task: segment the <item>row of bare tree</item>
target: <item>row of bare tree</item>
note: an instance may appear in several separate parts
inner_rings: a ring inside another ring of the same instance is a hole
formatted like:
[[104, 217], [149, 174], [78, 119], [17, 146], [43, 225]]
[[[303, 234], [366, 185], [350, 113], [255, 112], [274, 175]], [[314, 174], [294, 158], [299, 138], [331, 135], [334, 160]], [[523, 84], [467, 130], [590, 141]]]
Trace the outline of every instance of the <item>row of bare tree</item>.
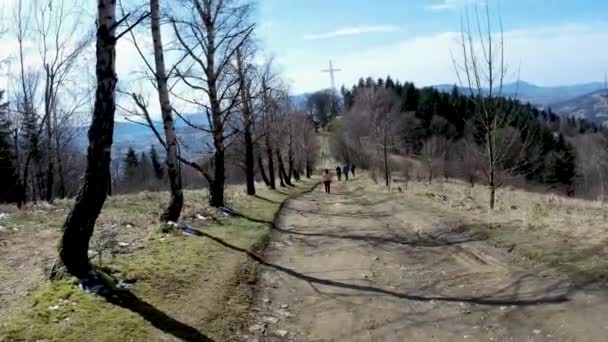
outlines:
[[92, 30], [82, 32], [83, 9], [78, 2], [58, 1], [33, 1], [17, 0], [11, 14], [15, 24], [7, 31], [6, 36], [16, 43], [16, 50], [6, 57], [8, 83], [7, 92], [10, 105], [8, 109], [12, 126], [12, 134], [16, 168], [18, 175], [17, 195], [19, 204], [32, 200], [52, 201], [57, 197], [65, 197], [74, 194], [77, 187], [73, 171], [80, 160], [74, 153], [80, 115], [90, 105], [90, 87], [87, 83], [87, 49], [92, 39]]
[[[317, 148], [313, 120], [305, 113], [296, 111], [291, 102], [287, 87], [278, 76], [271, 58], [264, 63], [256, 44], [252, 2], [245, 0], [182, 0], [177, 2], [157, 0], [118, 3], [114, 0], [97, 0], [95, 30], [89, 30], [84, 4], [62, 1], [17, 0], [15, 10], [16, 23], [15, 36], [19, 49], [15, 60], [19, 70], [11, 74], [11, 111], [22, 201], [69, 196], [67, 173], [78, 168], [68, 164], [75, 147], [77, 117], [90, 108], [86, 167], [73, 208], [66, 219], [58, 249], [60, 260], [54, 268], [54, 277], [64, 270], [81, 279], [89, 277], [91, 270], [87, 253], [96, 220], [112, 187], [112, 150], [114, 125], [117, 108], [123, 111], [127, 119], [150, 128], [162, 149], [159, 155], [165, 157], [162, 179], [169, 183], [171, 198], [160, 218], [161, 222], [178, 221], [184, 204], [182, 170], [184, 166], [200, 174], [208, 185], [210, 206], [225, 207], [226, 172], [230, 165], [240, 168], [246, 182], [247, 195], [256, 195], [256, 180], [262, 180], [270, 190], [280, 186], [291, 186], [303, 177], [310, 176], [317, 157]], [[118, 83], [116, 52], [120, 40], [128, 40], [140, 56], [128, 56], [139, 60], [144, 69], [139, 71], [138, 92], [131, 83]], [[131, 150], [125, 159], [126, 168], [121, 176], [126, 182], [141, 181], [141, 175], [132, 174], [148, 167], [137, 168], [139, 156]], [[190, 131], [197, 132], [200, 141], [195, 148], [184, 141], [176, 129], [177, 120], [183, 121]], [[90, 87], [86, 63], [95, 60], [95, 85]], [[154, 124], [159, 110], [163, 127]]]

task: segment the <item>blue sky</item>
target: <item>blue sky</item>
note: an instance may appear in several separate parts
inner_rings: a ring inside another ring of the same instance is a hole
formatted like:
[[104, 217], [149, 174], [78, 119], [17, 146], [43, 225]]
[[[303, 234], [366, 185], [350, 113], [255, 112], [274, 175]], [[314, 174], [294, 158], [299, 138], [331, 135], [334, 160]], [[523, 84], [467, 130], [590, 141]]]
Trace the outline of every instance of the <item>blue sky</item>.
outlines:
[[[371, 75], [375, 77], [390, 75], [403, 80], [410, 80], [422, 85], [457, 82], [449, 53], [456, 49], [455, 37], [459, 29], [460, 12], [465, 8], [483, 0], [258, 0], [258, 34], [266, 51], [274, 55], [283, 73], [290, 81], [293, 92], [309, 91], [329, 86], [329, 77], [319, 72], [332, 58], [336, 66], [344, 70], [337, 75], [337, 84], [351, 84], [361, 76]], [[506, 54], [514, 79], [519, 69], [520, 78], [541, 85], [565, 84], [601, 80], [608, 63], [608, 0], [490, 0], [490, 7], [501, 10], [506, 38]]]

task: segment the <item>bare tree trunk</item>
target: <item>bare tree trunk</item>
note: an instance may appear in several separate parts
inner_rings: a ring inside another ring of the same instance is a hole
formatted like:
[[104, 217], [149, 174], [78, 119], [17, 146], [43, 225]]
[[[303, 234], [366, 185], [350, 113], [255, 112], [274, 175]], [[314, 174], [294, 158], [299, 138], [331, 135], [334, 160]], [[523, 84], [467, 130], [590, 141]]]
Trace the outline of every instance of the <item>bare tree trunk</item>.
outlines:
[[312, 172], [309, 159], [307, 157], [306, 162], [306, 176], [309, 180], [311, 178], [311, 174]]
[[182, 186], [181, 174], [178, 167], [180, 167], [177, 156], [177, 141], [172, 113], [172, 108], [169, 96], [165, 66], [162, 38], [160, 26], [160, 11], [159, 0], [150, 0], [151, 32], [153, 40], [155, 61], [155, 73], [157, 85], [157, 89], [163, 121], [165, 136], [167, 173], [169, 178], [171, 194], [171, 198], [167, 207], [161, 215], [160, 220], [164, 222], [172, 221], [177, 222], [181, 214], [184, 201]]
[[53, 131], [52, 126], [51, 113], [54, 109], [53, 102], [53, 95], [54, 91], [53, 88], [54, 80], [48, 64], [44, 64], [46, 78], [44, 100], [44, 106], [46, 123], [42, 121], [42, 125], [46, 124], [47, 142], [47, 161], [46, 184], [45, 200], [52, 203], [53, 198], [54, 176], [54, 165], [53, 161], [54, 157], [52, 139], [53, 141]]
[[263, 161], [261, 156], [258, 156], [258, 163], [260, 172], [263, 180], [266, 185], [266, 186], [270, 187], [270, 182], [267, 176], [264, 168]]
[[213, 155], [214, 171], [213, 179], [210, 185], [210, 197], [209, 202], [212, 207], [224, 207], [225, 160], [224, 131], [224, 121], [218, 95], [217, 85], [217, 79], [215, 61], [216, 48], [215, 37], [216, 28], [213, 18], [208, 13], [202, 17], [205, 30], [208, 34], [206, 38], [208, 50], [206, 54], [207, 70], [206, 81], [208, 89], [208, 96], [211, 109], [213, 135], [214, 157]]
[[276, 178], [274, 170], [273, 149], [270, 141], [269, 132], [267, 132], [266, 135], [266, 146], [268, 161], [269, 178], [270, 184], [270, 188], [274, 190], [276, 189]]
[[282, 182], [289, 186], [293, 186], [290, 179], [287, 174], [280, 150], [280, 149], [277, 148], [276, 152], [277, 154], [278, 166], [280, 177], [282, 178]]
[[47, 160], [48, 160], [46, 176], [46, 191], [45, 198], [47, 202], [52, 202], [54, 195], [54, 155], [52, 145], [53, 147], [52, 140], [51, 136], [52, 132], [50, 121], [50, 117], [47, 124], [47, 133], [49, 136], [47, 140]]
[[66, 193], [65, 178], [63, 164], [61, 156], [57, 152], [57, 168], [59, 179], [59, 183], [58, 194], [59, 198], [64, 198], [66, 197]]
[[291, 178], [294, 177], [294, 165], [293, 138], [290, 131], [288, 150], [288, 173], [287, 175], [288, 183], [291, 183]]
[[247, 195], [256, 195], [255, 182], [255, 165], [254, 148], [252, 130], [252, 109], [250, 105], [250, 100], [251, 96], [249, 90], [246, 72], [243, 65], [243, 58], [240, 47], [238, 48], [236, 53], [237, 59], [237, 65], [241, 86], [241, 94], [243, 106], [242, 111], [244, 126], [245, 160], [245, 169], [246, 177]]
[[387, 188], [390, 188], [390, 182], [388, 154], [387, 137], [385, 132], [384, 137], [384, 143], [383, 150], [384, 158], [385, 178], [385, 183]]
[[280, 152], [277, 148], [276, 152], [277, 156], [277, 164], [278, 162], [277, 169], [280, 182], [280, 187], [284, 187], [286, 186], [283, 175], [285, 173], [283, 172], [282, 171], [283, 167], [282, 166], [282, 159], [280, 155]]
[[89, 241], [93, 232], [96, 220], [106, 199], [110, 177], [110, 165], [114, 123], [115, 105], [115, 88], [117, 80], [115, 69], [115, 49], [116, 45], [115, 30], [115, 10], [116, 4], [115, 0], [98, 0], [98, 4], [96, 56], [96, 70], [97, 84], [94, 111], [88, 134], [89, 144], [87, 151], [87, 165], [81, 187], [72, 210], [67, 217], [63, 227], [63, 234], [58, 249], [59, 255], [68, 272], [79, 278], [86, 277], [91, 270], [88, 255]]
[[494, 168], [491, 168], [490, 173], [489, 185], [490, 191], [490, 209], [494, 209], [495, 205], [495, 197], [496, 187], [495, 172]]
[[496, 187], [494, 183], [492, 181], [489, 186], [490, 188], [490, 209], [494, 209], [495, 205], [495, 197]]

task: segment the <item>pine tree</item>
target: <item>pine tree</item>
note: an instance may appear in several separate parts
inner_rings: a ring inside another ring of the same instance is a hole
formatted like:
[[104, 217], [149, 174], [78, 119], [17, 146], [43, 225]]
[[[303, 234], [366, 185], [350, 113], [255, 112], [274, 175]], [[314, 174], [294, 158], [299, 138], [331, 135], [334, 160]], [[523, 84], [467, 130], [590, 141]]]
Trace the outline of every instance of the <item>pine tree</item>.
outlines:
[[158, 180], [162, 180], [164, 176], [164, 169], [159, 159], [159, 157], [156, 150], [154, 146], [151, 146], [150, 151], [150, 157], [155, 176]]
[[139, 174], [138, 178], [142, 184], [147, 181], [151, 177], [153, 172], [153, 168], [151, 160], [148, 156], [146, 152], [142, 152], [140, 153], [139, 164]]
[[406, 83], [404, 87], [402, 98], [402, 111], [406, 112], [411, 111], [416, 111], [419, 105], [420, 97], [419, 91], [418, 91], [413, 83]]
[[124, 173], [125, 181], [129, 182], [133, 181], [136, 177], [139, 169], [139, 160], [137, 154], [132, 147], [129, 147], [128, 151], [123, 161], [125, 166]]
[[576, 174], [576, 158], [572, 146], [565, 141], [561, 134], [557, 139], [555, 146], [558, 150], [549, 155], [549, 159], [547, 167], [548, 171], [546, 179], [546, 183], [557, 185], [559, 184], [567, 186], [569, 191], [573, 184]]
[[393, 89], [395, 88], [395, 84], [390, 75], [388, 75], [385, 83], [385, 87], [388, 89]]
[[8, 103], [1, 103], [4, 92], [0, 90], [0, 187], [3, 191], [0, 191], [0, 203], [7, 202], [12, 202], [16, 200], [17, 181], [18, 181], [15, 168], [15, 158], [12, 145], [11, 144], [11, 123], [8, 117]]

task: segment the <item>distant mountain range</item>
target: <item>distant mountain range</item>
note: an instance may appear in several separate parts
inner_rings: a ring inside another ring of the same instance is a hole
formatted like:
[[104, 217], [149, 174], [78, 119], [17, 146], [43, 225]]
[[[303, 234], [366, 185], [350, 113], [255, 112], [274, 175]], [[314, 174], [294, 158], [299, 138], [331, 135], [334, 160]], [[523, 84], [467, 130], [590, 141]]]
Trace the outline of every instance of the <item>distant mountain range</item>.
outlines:
[[[608, 90], [605, 90], [604, 82], [595, 82], [580, 84], [557, 86], [538, 86], [528, 82], [522, 81], [515, 83], [510, 83], [503, 86], [503, 95], [516, 98], [524, 102], [528, 102], [542, 109], [550, 108], [556, 113], [563, 115], [585, 118], [596, 123], [608, 125]], [[114, 155], [123, 155], [130, 146], [139, 152], [148, 151], [151, 145], [159, 146], [156, 138], [149, 128], [135, 123], [124, 121], [116, 121], [114, 135]], [[176, 124], [176, 129], [184, 146], [185, 154], [196, 155], [205, 150], [209, 137], [198, 130], [189, 126], [182, 120], [177, 119]], [[296, 108], [303, 108], [308, 94], [300, 94], [290, 96]], [[81, 127], [77, 141], [82, 147], [87, 144], [87, 127]], [[192, 121], [201, 126], [207, 126], [207, 119], [202, 115], [189, 115]], [[454, 86], [453, 84], [441, 84], [432, 87], [444, 92], [451, 92]], [[155, 125], [159, 132], [163, 132], [163, 122], [157, 121]], [[459, 91], [464, 94], [469, 91], [465, 88], [459, 87]]]
[[588, 120], [601, 124], [608, 125], [608, 91], [604, 90], [599, 90], [561, 102], [556, 103], [551, 106], [552, 110], [557, 113], [565, 114], [579, 118], [585, 118]]
[[[595, 82], [579, 84], [558, 86], [540, 86], [524, 81], [512, 83], [503, 85], [502, 94], [505, 96], [516, 98], [523, 102], [528, 102], [542, 109], [550, 108], [555, 112], [562, 115], [581, 117], [600, 124], [604, 124], [608, 123], [608, 99], [600, 95], [608, 94], [604, 82]], [[433, 88], [446, 92], [452, 91], [454, 85], [443, 84], [434, 86]], [[469, 89], [459, 87], [459, 91], [466, 93]]]
[[[139, 124], [127, 121], [115, 121], [114, 127], [113, 144], [113, 155], [118, 156], [126, 154], [127, 150], [131, 147], [137, 152], [148, 152], [152, 144], [160, 151], [161, 147], [156, 137], [150, 128]], [[207, 135], [199, 130], [190, 126], [180, 119], [176, 117], [175, 126], [181, 142], [183, 155], [198, 156], [205, 150], [208, 139]], [[79, 127], [80, 132], [76, 141], [81, 146], [88, 144], [87, 132], [88, 127]], [[194, 124], [206, 127], [206, 118], [201, 115], [189, 115], [189, 119]], [[164, 138], [163, 122], [155, 121], [154, 125]]]

